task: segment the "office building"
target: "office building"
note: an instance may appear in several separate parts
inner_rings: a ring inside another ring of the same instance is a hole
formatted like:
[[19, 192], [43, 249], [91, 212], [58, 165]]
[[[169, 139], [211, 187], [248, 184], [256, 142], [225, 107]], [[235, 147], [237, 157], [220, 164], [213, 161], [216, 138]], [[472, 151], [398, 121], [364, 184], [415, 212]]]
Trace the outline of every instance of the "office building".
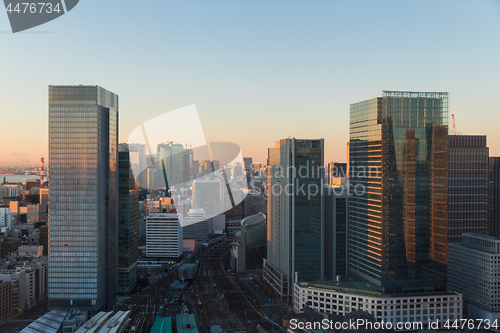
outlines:
[[348, 178], [347, 177], [347, 163], [332, 162], [328, 164], [327, 174], [328, 178], [328, 183], [330, 187], [338, 186], [347, 185]]
[[12, 290], [11, 292], [12, 284], [10, 281], [0, 281], [0, 326], [7, 322], [11, 320], [13, 312], [12, 309]]
[[139, 252], [138, 246], [139, 238], [138, 230], [139, 218], [139, 200], [135, 185], [136, 185], [135, 179], [131, 165], [129, 147], [126, 143], [119, 145], [118, 160], [118, 289], [118, 293], [130, 293], [135, 289], [136, 283], [136, 269]]
[[136, 179], [136, 183], [139, 187], [143, 188], [147, 188], [147, 171], [146, 169], [148, 165], [147, 157], [146, 152], [146, 146], [142, 144], [130, 144], [129, 142], [128, 147], [129, 153], [130, 163], [134, 172], [134, 176]]
[[207, 217], [212, 217], [221, 213], [224, 211], [224, 197], [225, 191], [224, 189], [225, 183], [219, 179], [209, 180], [200, 179], [196, 179], [193, 183], [192, 204], [193, 208], [198, 209], [203, 209]]
[[349, 195], [347, 187], [341, 187], [333, 188], [325, 187], [323, 196], [324, 206], [324, 231], [323, 235], [324, 253], [324, 280], [336, 280], [337, 276], [343, 275], [347, 275], [347, 248], [349, 200]]
[[486, 143], [486, 136], [466, 135], [449, 135], [449, 180], [448, 207], [449, 225], [448, 242], [453, 243], [462, 241], [462, 234], [467, 233], [472, 233], [486, 235], [488, 226], [488, 169], [489, 149]]
[[193, 238], [197, 240], [202, 242], [207, 241], [209, 232], [208, 227], [208, 220], [203, 209], [190, 209], [187, 214], [182, 220], [183, 230], [183, 238]]
[[500, 237], [500, 157], [489, 157], [489, 170], [488, 174], [489, 182], [489, 205], [488, 214], [489, 212], [488, 223], [489, 235], [495, 237]]
[[177, 188], [194, 179], [193, 170], [193, 153], [191, 149], [184, 149], [183, 145], [172, 142], [168, 142], [157, 145], [157, 158], [156, 165], [158, 180], [157, 188], [167, 188], [165, 178], [166, 177], [168, 184], [168, 188], [174, 187]]
[[0, 227], [5, 227], [9, 229], [7, 230], [12, 230], [13, 226], [12, 221], [12, 217], [10, 209], [10, 207], [2, 206], [0, 206]]
[[431, 291], [436, 287], [444, 287], [447, 257], [448, 205], [448, 93], [384, 91], [383, 96], [353, 104], [350, 108], [349, 181], [353, 193], [349, 202], [349, 240], [348, 271], [352, 277], [370, 284], [374, 288], [385, 293]]
[[293, 275], [298, 272], [298, 281], [320, 281], [323, 277], [323, 204], [321, 192], [324, 182], [324, 139], [308, 140], [290, 138], [281, 140], [276, 142], [276, 148], [269, 149], [268, 156], [268, 203], [267, 216], [268, 220], [267, 245], [267, 257], [264, 261], [263, 268], [263, 277], [266, 284], [275, 292], [283, 298], [290, 298], [293, 291]]
[[[317, 312], [330, 314], [345, 315], [358, 310], [362, 310], [374, 316], [377, 322], [391, 323], [395, 329], [396, 323], [421, 323], [428, 326], [430, 322], [438, 322], [440, 329], [449, 319], [452, 324], [454, 320], [462, 319], [462, 308], [463, 302], [462, 297], [459, 293], [445, 291], [428, 293], [396, 294], [388, 295], [375, 290], [360, 282], [342, 283], [329, 282], [315, 283], [308, 283], [300, 282], [295, 284], [294, 291], [293, 306], [296, 313], [306, 306]], [[423, 325], [423, 329], [429, 327]]]
[[112, 307], [116, 298], [117, 276], [117, 212], [118, 208], [117, 181], [118, 96], [98, 86], [49, 86], [49, 188], [50, 192], [49, 213], [49, 308], [79, 308], [95, 311], [104, 307]]
[[183, 235], [181, 223], [182, 216], [173, 210], [168, 213], [150, 213], [147, 218], [146, 225], [146, 256], [154, 258], [164, 258], [177, 259], [183, 254]]
[[235, 242], [233, 242], [231, 252], [231, 265], [236, 272], [243, 272], [247, 270], [254, 270], [262, 268], [263, 258], [265, 258], [267, 250], [267, 231], [266, 216], [261, 213], [249, 216], [240, 221], [241, 227], [241, 231], [236, 233]]
[[466, 318], [500, 320], [500, 265], [499, 261], [500, 257], [500, 239], [484, 235], [464, 234], [461, 243], [449, 243], [449, 250], [448, 273], [448, 290], [458, 292], [462, 294], [467, 306]]

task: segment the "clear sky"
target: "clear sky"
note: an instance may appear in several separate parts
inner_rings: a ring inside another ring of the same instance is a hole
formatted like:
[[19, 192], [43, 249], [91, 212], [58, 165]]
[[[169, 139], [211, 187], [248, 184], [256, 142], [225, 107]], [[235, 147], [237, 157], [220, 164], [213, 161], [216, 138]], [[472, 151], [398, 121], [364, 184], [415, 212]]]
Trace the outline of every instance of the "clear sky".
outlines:
[[168, 111], [196, 103], [207, 141], [232, 141], [240, 146], [244, 156], [252, 156], [255, 161], [266, 162], [268, 147], [273, 147], [276, 140], [290, 136], [301, 138], [326, 138], [325, 162], [346, 160], [346, 144], [348, 140], [349, 104], [382, 95], [382, 90], [450, 91], [450, 113], [455, 113], [457, 131], [466, 134], [487, 134], [491, 156], [500, 156], [500, 1], [330, 1], [256, 0], [206, 1], [110, 1], [82, 0], [72, 11], [53, 21], [22, 33], [11, 34], [6, 12], [0, 12], [0, 165], [30, 162], [37, 166], [40, 156], [47, 156], [48, 84], [97, 84], [120, 95], [120, 142], [125, 141], [133, 129], [151, 118]]

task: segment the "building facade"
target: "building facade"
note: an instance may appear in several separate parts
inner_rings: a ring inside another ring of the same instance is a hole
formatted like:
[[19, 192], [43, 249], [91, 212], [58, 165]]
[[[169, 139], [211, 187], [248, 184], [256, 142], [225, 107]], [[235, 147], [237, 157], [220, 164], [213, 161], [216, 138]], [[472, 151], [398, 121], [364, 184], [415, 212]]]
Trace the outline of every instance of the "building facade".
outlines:
[[500, 273], [500, 239], [484, 235], [464, 234], [461, 243], [449, 243], [449, 250], [448, 275], [448, 290], [461, 293], [465, 302], [467, 302], [467, 317], [481, 319], [500, 320]]
[[448, 238], [450, 243], [461, 242], [463, 233], [472, 233], [486, 235], [488, 227], [488, 169], [489, 149], [486, 143], [486, 136], [466, 135], [449, 135], [449, 188], [448, 199], [449, 233]]
[[281, 140], [276, 142], [276, 148], [269, 149], [268, 166], [268, 204], [267, 259], [264, 259], [263, 270], [263, 277], [266, 284], [275, 292], [282, 297], [290, 298], [293, 291], [293, 276], [297, 271], [299, 281], [320, 281], [323, 277], [323, 198], [321, 194], [321, 190], [324, 184], [324, 139], [310, 140], [290, 138]]
[[119, 144], [118, 161], [118, 288], [117, 292], [127, 294], [132, 292], [136, 286], [136, 270], [139, 253], [138, 245], [139, 241], [138, 227], [139, 221], [139, 198], [135, 187], [136, 183], [131, 164], [130, 157], [129, 148], [127, 144]]
[[436, 286], [445, 287], [448, 218], [447, 213], [448, 175], [448, 93], [384, 91], [383, 96], [350, 105], [349, 182], [354, 193], [349, 201], [349, 272], [354, 278], [361, 280], [386, 293], [431, 290]]
[[117, 181], [118, 96], [98, 86], [49, 86], [49, 188], [50, 192], [49, 215], [49, 308], [82, 308], [95, 311], [104, 307], [111, 307], [116, 300], [117, 273], [117, 212], [118, 208]]
[[[395, 329], [397, 323], [411, 323], [420, 322], [424, 325], [437, 321], [441, 329], [449, 319], [453, 324], [454, 320], [463, 318], [462, 313], [463, 300], [460, 294], [453, 292], [443, 292], [390, 295], [383, 294], [360, 283], [349, 286], [339, 287], [334, 284], [302, 283], [294, 283], [294, 311], [298, 312], [307, 306], [318, 312], [344, 315], [357, 310], [363, 310], [373, 315], [378, 322], [391, 323]], [[429, 326], [422, 326], [423, 330]]]
[[324, 187], [324, 242], [324, 280], [335, 280], [338, 275], [347, 275], [347, 252], [349, 205], [349, 195], [347, 187], [338, 187], [336, 188]]
[[489, 235], [495, 237], [500, 237], [500, 157], [489, 157], [489, 170], [488, 174], [489, 182], [489, 194], [488, 225]]
[[181, 223], [182, 216], [174, 211], [170, 213], [152, 213], [148, 215], [146, 225], [146, 256], [154, 258], [166, 258], [177, 259], [183, 254], [183, 233]]

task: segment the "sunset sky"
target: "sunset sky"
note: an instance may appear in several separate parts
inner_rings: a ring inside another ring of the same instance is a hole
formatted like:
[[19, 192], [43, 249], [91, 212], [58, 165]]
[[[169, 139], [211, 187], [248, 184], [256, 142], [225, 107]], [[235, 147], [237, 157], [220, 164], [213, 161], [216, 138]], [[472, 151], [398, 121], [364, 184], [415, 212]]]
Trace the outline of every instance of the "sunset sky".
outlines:
[[289, 1], [110, 1], [82, 0], [72, 11], [53, 21], [25, 32], [12, 34], [6, 12], [0, 13], [0, 105], [2, 124], [0, 131], [0, 165], [38, 165], [40, 156], [47, 157], [48, 109], [48, 85], [77, 84], [100, 85], [120, 96], [120, 142], [124, 142], [135, 127], [160, 114], [192, 104], [196, 105], [207, 141], [226, 141], [238, 144], [244, 155], [265, 163], [268, 149], [280, 138], [325, 138], [325, 163], [335, 160], [345, 162], [349, 128], [349, 104], [383, 95], [381, 90], [450, 91], [450, 114], [455, 113], [457, 131], [463, 134], [487, 134], [491, 157], [500, 155], [500, 1]]

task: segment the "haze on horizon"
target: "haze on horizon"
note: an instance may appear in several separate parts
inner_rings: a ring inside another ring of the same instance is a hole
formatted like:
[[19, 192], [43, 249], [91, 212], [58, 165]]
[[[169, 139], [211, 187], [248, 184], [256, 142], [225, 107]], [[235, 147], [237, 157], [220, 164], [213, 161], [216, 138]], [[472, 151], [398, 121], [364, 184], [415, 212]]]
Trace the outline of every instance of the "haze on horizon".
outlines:
[[244, 156], [251, 156], [254, 161], [266, 163], [267, 151], [277, 140], [288, 137], [325, 139], [325, 162], [346, 160], [346, 144], [349, 132], [349, 104], [383, 95], [381, 90], [430, 91], [450, 91], [450, 113], [455, 114], [457, 131], [463, 134], [487, 134], [491, 156], [500, 156], [500, 133], [497, 129], [500, 94], [500, 3], [496, 1], [422, 1], [417, 4], [394, 1], [306, 2], [302, 1], [248, 2], [221, 1], [209, 2], [198, 1], [184, 2], [112, 3], [87, 0], [63, 17], [23, 33], [11, 34], [6, 13], [0, 14], [0, 83], [3, 126], [0, 132], [0, 165], [39, 165], [40, 156], [48, 157], [48, 85], [77, 84], [99, 85], [120, 96], [120, 142], [125, 142], [133, 129], [155, 116], [192, 104], [196, 104], [207, 141], [230, 141], [239, 145]]

